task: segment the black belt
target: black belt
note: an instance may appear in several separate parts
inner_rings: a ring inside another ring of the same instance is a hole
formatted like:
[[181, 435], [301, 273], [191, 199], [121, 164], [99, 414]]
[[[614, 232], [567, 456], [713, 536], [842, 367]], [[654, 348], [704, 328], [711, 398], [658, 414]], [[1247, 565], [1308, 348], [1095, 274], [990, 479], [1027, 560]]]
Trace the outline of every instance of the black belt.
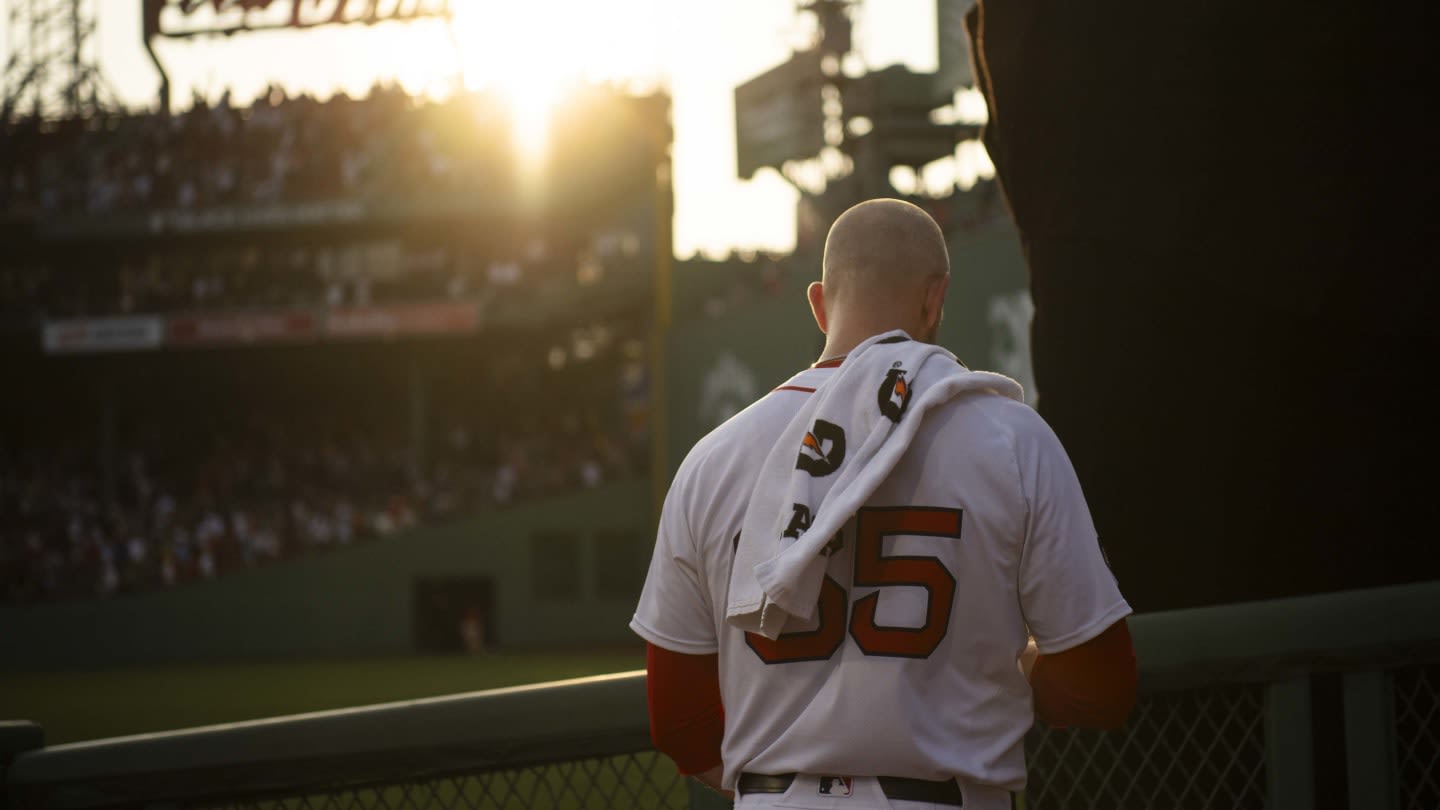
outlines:
[[[890, 799], [927, 802], [951, 805], [958, 807], [963, 806], [963, 797], [955, 780], [933, 781], [908, 778], [879, 776], [877, 780], [884, 794]], [[746, 772], [740, 775], [737, 786], [739, 793], [784, 793], [794, 781], [796, 774], [765, 775]]]

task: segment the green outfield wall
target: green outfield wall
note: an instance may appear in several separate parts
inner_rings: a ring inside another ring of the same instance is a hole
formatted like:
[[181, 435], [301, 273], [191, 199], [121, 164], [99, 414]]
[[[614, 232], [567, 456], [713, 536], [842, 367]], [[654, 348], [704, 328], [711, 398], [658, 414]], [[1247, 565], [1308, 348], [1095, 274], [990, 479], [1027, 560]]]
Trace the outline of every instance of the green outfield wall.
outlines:
[[417, 624], [422, 582], [488, 584], [487, 622], [492, 642], [510, 649], [635, 642], [627, 627], [648, 559], [648, 484], [632, 480], [436, 527], [421, 529], [174, 589], [96, 601], [0, 607], [0, 667], [97, 667], [118, 664], [256, 658], [403, 654], [418, 651], [422, 630]]
[[1030, 320], [1034, 310], [1030, 294], [1028, 273], [1018, 235], [1008, 217], [1001, 216], [977, 227], [951, 234], [949, 242], [952, 271], [940, 341], [972, 369], [994, 371], [1013, 377], [1025, 387], [1026, 401], [1036, 405], [1037, 397], [1030, 355]]
[[[635, 642], [627, 627], [649, 557], [655, 503], [689, 448], [705, 433], [819, 357], [823, 342], [806, 305], [804, 287], [819, 276], [819, 257], [796, 255], [770, 284], [736, 298], [734, 280], [747, 269], [676, 265], [674, 323], [665, 344], [664, 481], [636, 480], [436, 526], [174, 589], [98, 601], [0, 607], [0, 666], [61, 667], [252, 658], [405, 654], [420, 651], [452, 630], [423, 620], [449, 600], [480, 599], [489, 643], [513, 649]], [[973, 368], [995, 370], [1014, 376], [1033, 394], [1028, 347], [1030, 305], [1023, 259], [1013, 227], [1002, 218], [951, 236], [952, 279], [940, 341]], [[725, 300], [723, 308], [705, 307], [713, 299]]]
[[[824, 341], [808, 309], [804, 287], [820, 277], [820, 257], [797, 255], [790, 259], [783, 277], [773, 290], [751, 295], [740, 307], [722, 307], [721, 315], [707, 316], [700, 303], [708, 296], [724, 299], [724, 281], [706, 276], [703, 268], [677, 266], [675, 282], [676, 316], [667, 346], [666, 455], [671, 476], [690, 447], [710, 429], [818, 358]], [[1026, 267], [1017, 234], [1007, 217], [997, 215], [982, 223], [950, 234], [952, 277], [939, 341], [971, 368], [996, 371], [1015, 377], [1025, 387], [1028, 401], [1035, 392], [1030, 362], [1029, 326], [1032, 309]]]
[[[718, 316], [708, 316], [700, 306], [678, 311], [666, 348], [666, 443], [668, 474], [672, 474], [696, 440], [816, 359], [824, 341], [809, 312], [803, 289], [809, 280], [802, 266], [789, 268], [776, 291], [757, 295]], [[715, 280], [681, 274], [676, 275], [676, 298], [683, 301], [697, 297], [692, 288], [712, 286]]]

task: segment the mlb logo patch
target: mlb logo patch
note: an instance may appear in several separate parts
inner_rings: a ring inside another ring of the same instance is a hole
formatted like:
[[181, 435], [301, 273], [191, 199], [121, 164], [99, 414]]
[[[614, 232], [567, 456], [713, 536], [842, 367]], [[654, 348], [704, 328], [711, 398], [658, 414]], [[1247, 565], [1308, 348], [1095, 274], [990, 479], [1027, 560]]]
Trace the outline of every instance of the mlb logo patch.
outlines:
[[850, 796], [853, 788], [853, 781], [851, 777], [835, 776], [826, 776], [819, 779], [818, 793], [822, 795], [837, 796]]

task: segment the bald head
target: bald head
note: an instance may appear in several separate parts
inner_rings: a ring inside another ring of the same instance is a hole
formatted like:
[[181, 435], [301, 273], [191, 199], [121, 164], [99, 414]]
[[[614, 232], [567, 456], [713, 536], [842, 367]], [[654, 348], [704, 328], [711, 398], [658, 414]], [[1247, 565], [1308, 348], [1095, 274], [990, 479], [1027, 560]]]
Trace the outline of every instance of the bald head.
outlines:
[[949, 273], [948, 253], [942, 230], [924, 210], [910, 203], [894, 199], [874, 199], [855, 205], [843, 213], [830, 228], [824, 250], [822, 280], [832, 307], [856, 298], [874, 304], [876, 295], [886, 298], [911, 294], [933, 277]]
[[818, 325], [827, 334], [827, 352], [846, 351], [865, 337], [901, 328], [916, 338], [932, 343], [936, 339], [949, 275], [948, 252], [943, 233], [935, 221], [920, 207], [898, 199], [874, 199], [851, 207], [833, 223], [825, 243], [821, 284], [812, 284], [809, 294]]

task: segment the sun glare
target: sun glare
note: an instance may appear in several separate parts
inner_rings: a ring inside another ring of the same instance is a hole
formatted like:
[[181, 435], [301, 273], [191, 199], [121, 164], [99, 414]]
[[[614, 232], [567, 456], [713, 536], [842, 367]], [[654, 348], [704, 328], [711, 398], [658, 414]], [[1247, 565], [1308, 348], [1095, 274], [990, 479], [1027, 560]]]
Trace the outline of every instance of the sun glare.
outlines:
[[514, 116], [516, 141], [532, 159], [544, 152], [553, 107], [570, 85], [583, 81], [635, 80], [656, 77], [661, 71], [662, 36], [657, 20], [663, 8], [663, 0], [624, 0], [607, 3], [582, 2], [576, 0], [455, 0], [453, 30], [466, 89], [496, 91], [506, 99]]
[[522, 158], [532, 165], [536, 163], [544, 156], [550, 133], [550, 118], [564, 87], [558, 82], [532, 80], [512, 85], [507, 84], [498, 88], [504, 97], [511, 116], [514, 141]]

